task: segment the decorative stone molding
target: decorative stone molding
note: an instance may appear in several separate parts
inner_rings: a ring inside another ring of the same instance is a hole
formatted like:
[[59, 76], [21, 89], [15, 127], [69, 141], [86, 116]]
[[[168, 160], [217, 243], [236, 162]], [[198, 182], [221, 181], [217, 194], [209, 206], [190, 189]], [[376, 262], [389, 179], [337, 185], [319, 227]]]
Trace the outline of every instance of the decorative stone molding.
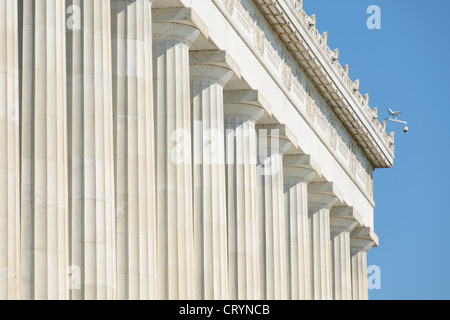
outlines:
[[362, 217], [358, 211], [352, 207], [346, 206], [336, 206], [331, 209], [330, 214], [332, 218], [342, 218], [354, 220], [357, 222], [360, 227], [363, 226], [363, 221]]
[[283, 157], [284, 171], [284, 176], [285, 180], [289, 180], [306, 183], [306, 184], [312, 181], [316, 177], [321, 175], [321, 169], [317, 163], [312, 159], [310, 155], [287, 154]]
[[[240, 75], [240, 70], [238, 66], [225, 51], [216, 50], [192, 51], [189, 52], [189, 58], [191, 69], [191, 79], [208, 80], [215, 82], [218, 81], [224, 87], [234, 73], [238, 78]], [[209, 69], [205, 67], [209, 65]]]
[[243, 118], [250, 119], [254, 122], [258, 121], [262, 118], [270, 115], [270, 109], [268, 103], [261, 93], [257, 90], [231, 90], [224, 92], [224, 100], [225, 106], [224, 111], [226, 118]]
[[379, 239], [377, 235], [375, 233], [372, 228], [368, 227], [359, 227], [361, 228], [357, 228], [351, 233], [352, 243], [352, 247], [363, 249], [364, 251], [368, 251], [371, 247], [378, 247], [379, 245]]
[[311, 207], [321, 207], [325, 208], [330, 209], [339, 201], [344, 198], [342, 193], [333, 182], [313, 182], [308, 185], [308, 200]]
[[233, 3], [237, 0], [225, 0], [225, 7], [230, 14], [232, 15], [234, 11], [235, 5], [235, 3]]
[[[383, 148], [392, 151], [390, 146], [393, 142], [380, 125], [372, 123], [372, 112], [365, 99], [359, 92], [359, 80], [352, 82], [348, 76], [348, 67], [343, 67], [338, 63], [339, 52], [336, 48], [333, 52], [327, 45], [327, 34], [320, 34], [315, 26], [316, 15], [309, 17], [302, 8], [302, 1], [294, 0], [280, 0], [276, 1], [256, 0], [256, 4], [260, 7], [267, 20], [273, 25], [275, 30], [288, 48], [298, 60], [300, 64], [314, 80], [319, 91], [336, 110], [336, 112], [348, 130], [355, 128], [361, 129], [355, 131], [357, 141], [361, 146], [375, 167], [388, 167], [392, 166], [393, 153], [384, 155]], [[316, 56], [311, 47], [315, 45], [318, 47], [321, 55], [327, 60], [335, 74], [329, 75]], [[295, 26], [295, 22], [299, 22], [307, 31], [310, 38], [305, 38]], [[353, 108], [359, 109], [369, 121], [360, 118]], [[385, 145], [378, 144], [376, 134]], [[342, 83], [347, 93], [342, 93]], [[350, 100], [346, 96], [350, 96]], [[375, 136], [371, 132], [375, 132]]]
[[[341, 159], [353, 173], [355, 182], [357, 181], [362, 189], [364, 189], [368, 196], [372, 196], [372, 184], [371, 175], [368, 173], [362, 181], [357, 179], [356, 172], [351, 170], [352, 166], [351, 159], [347, 156], [351, 149], [346, 146], [353, 143], [350, 134], [344, 133], [347, 129], [341, 124], [346, 122], [341, 120], [335, 113], [329, 111], [326, 105], [329, 99], [321, 91], [320, 87], [314, 84], [318, 91], [305, 80], [299, 78], [303, 72], [298, 70], [293, 70], [292, 67], [296, 62], [292, 63], [294, 59], [287, 56], [291, 53], [276, 51], [269, 39], [268, 30], [263, 29], [247, 10], [241, 1], [228, 2], [224, 0], [214, 0], [215, 4], [220, 7], [225, 4], [235, 6], [237, 10], [225, 11], [229, 13], [230, 23], [235, 24], [236, 28], [242, 30], [241, 37], [247, 35], [246, 39], [249, 44], [253, 46], [256, 55], [259, 55], [261, 60], [266, 62], [266, 66], [272, 73], [274, 77], [279, 79], [279, 84], [283, 86], [288, 95], [292, 97], [292, 101], [297, 101], [300, 105], [296, 108], [301, 110], [302, 106], [306, 106], [306, 116], [307, 116], [330, 149], [337, 153], [338, 139], [341, 141], [341, 149], [346, 155]], [[371, 159], [365, 159], [365, 149], [353, 148], [355, 154], [354, 161], [362, 161], [361, 163], [367, 173], [373, 172], [373, 165]], [[290, 41], [286, 30], [278, 30], [278, 24], [274, 30], [280, 34], [285, 43]], [[330, 52], [338, 65], [337, 58], [340, 52], [337, 50]], [[320, 46], [326, 46], [326, 37], [321, 35]], [[268, 9], [261, 8], [266, 17], [274, 12], [266, 12]], [[321, 107], [318, 106], [316, 102], [322, 100], [321, 93], [325, 98], [324, 102], [320, 102]], [[360, 134], [352, 130], [351, 135]], [[355, 156], [357, 152], [362, 156]], [[264, 44], [265, 50], [261, 50]], [[304, 69], [306, 67], [300, 63]], [[307, 71], [306, 69], [307, 76], [310, 76]], [[370, 182], [365, 180], [370, 178]], [[274, 22], [269, 20], [270, 24]]]
[[292, 87], [292, 79], [293, 77], [292, 72], [289, 66], [285, 63], [283, 63], [282, 70], [282, 75], [283, 83], [287, 90], [290, 91], [291, 91]]
[[264, 33], [261, 29], [257, 29], [256, 31], [255, 29], [255, 38], [256, 46], [260, 55], [263, 56], [265, 51], [265, 37]]
[[[152, 9], [152, 19], [153, 23], [163, 24], [172, 22], [172, 23], [189, 26], [193, 27], [195, 29], [206, 38], [208, 38], [208, 29], [204, 22], [198, 17], [196, 13], [191, 10], [191, 8], [161, 8], [155, 9]], [[164, 30], [164, 26], [160, 26], [156, 29], [153, 25], [153, 33], [156, 39], [173, 38], [173, 40], [178, 40], [183, 41], [190, 45], [199, 37], [191, 37], [180, 34], [178, 30], [171, 31], [170, 25], [166, 25]], [[188, 32], [187, 28], [184, 32]]]

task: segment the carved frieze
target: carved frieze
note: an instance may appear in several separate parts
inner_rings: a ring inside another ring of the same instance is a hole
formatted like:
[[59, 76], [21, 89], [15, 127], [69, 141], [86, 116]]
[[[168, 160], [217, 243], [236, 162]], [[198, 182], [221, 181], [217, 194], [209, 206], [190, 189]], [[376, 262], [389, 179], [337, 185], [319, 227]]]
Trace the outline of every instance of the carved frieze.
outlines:
[[227, 10], [231, 16], [232, 14], [233, 16], [235, 5], [235, 1], [237, 0], [224, 0], [224, 5]]
[[291, 69], [285, 61], [283, 64], [282, 73], [282, 75], [283, 83], [287, 90], [290, 91], [291, 91], [292, 87], [292, 77], [293, 77]]
[[310, 95], [307, 95], [307, 101], [306, 105], [307, 115], [312, 122], [315, 122], [315, 103], [313, 99], [312, 99]]
[[264, 32], [260, 29], [258, 27], [255, 31], [255, 39], [256, 47], [261, 56], [263, 56], [265, 51], [265, 40], [266, 40]]

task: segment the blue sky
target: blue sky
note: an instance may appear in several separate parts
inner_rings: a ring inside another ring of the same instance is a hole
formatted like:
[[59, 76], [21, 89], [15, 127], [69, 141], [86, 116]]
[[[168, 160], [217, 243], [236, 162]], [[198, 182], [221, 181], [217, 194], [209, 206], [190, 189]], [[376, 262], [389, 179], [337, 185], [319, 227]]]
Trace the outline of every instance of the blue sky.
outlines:
[[[375, 231], [380, 239], [380, 248], [374, 248], [369, 252], [368, 265], [378, 265], [381, 269], [381, 290], [373, 290], [369, 292], [370, 299], [406, 299], [410, 300], [425, 299], [450, 299], [450, 110], [450, 26], [450, 0], [342, 0], [304, 0], [305, 11], [309, 14], [317, 14], [317, 27], [320, 32], [328, 31], [328, 42], [331, 49], [339, 48], [341, 65], [350, 64], [350, 79], [361, 79], [360, 90], [362, 94], [370, 93], [370, 107], [378, 107], [380, 120], [387, 118], [387, 108], [403, 111], [402, 120], [408, 121], [409, 132], [405, 135], [400, 124], [388, 124], [387, 132], [396, 131], [396, 157], [393, 169], [377, 169], [374, 174], [375, 184]], [[369, 30], [365, 24], [370, 15], [365, 12], [370, 5], [378, 5], [381, 9], [382, 30]]]

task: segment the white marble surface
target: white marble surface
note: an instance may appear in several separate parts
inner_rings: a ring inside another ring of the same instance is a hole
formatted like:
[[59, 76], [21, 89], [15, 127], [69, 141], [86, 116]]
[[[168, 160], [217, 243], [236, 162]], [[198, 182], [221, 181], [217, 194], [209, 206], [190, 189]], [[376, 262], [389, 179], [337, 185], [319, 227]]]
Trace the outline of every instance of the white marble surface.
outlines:
[[225, 103], [226, 152], [226, 178], [227, 200], [228, 236], [229, 276], [229, 299], [238, 300], [254, 300], [260, 298], [260, 276], [258, 238], [257, 198], [257, 134], [254, 122], [265, 112], [260, 106], [244, 103], [242, 99], [230, 98]]
[[193, 299], [193, 251], [194, 247], [192, 193], [193, 188], [191, 155], [192, 151], [191, 138], [190, 84], [189, 67], [189, 47], [199, 35], [199, 30], [190, 26], [168, 22], [158, 22], [153, 24], [153, 51], [155, 128], [157, 223], [157, 299]]
[[283, 156], [287, 146], [290, 142], [273, 137], [271, 131], [264, 131], [265, 129], [258, 128], [258, 170], [257, 174], [258, 180], [257, 204], [258, 220], [258, 236], [260, 268], [260, 289], [261, 293], [260, 298], [264, 300], [286, 300], [288, 295], [287, 292], [286, 244], [285, 246], [286, 236], [284, 197], [283, 166]]
[[314, 182], [309, 184], [308, 189], [308, 202], [311, 248], [311, 268], [312, 298], [315, 300], [331, 300], [333, 295], [332, 293], [333, 283], [332, 271], [333, 265], [331, 249], [330, 211], [330, 210], [338, 201], [338, 191], [333, 187], [332, 183], [325, 182]]
[[351, 231], [356, 227], [357, 223], [355, 220], [346, 218], [339, 218], [331, 217], [330, 221], [331, 229], [331, 234], [333, 269], [333, 300], [352, 300], [352, 286], [351, 259], [350, 236]]
[[22, 2], [22, 23], [19, 27], [23, 41], [21, 70], [20, 71], [22, 91], [21, 96], [21, 257], [21, 299], [67, 299], [69, 294], [66, 284], [66, 274], [69, 263], [68, 246], [69, 225], [68, 208], [67, 117], [66, 85], [65, 10], [64, 4], [58, 0], [39, 0]]
[[18, 7], [16, 1], [1, 0], [0, 5], [0, 49], [0, 143], [2, 151], [0, 153], [0, 300], [20, 298], [20, 163], [19, 154], [20, 150], [19, 129], [19, 71], [18, 48]]
[[374, 240], [370, 238], [370, 229], [366, 227], [360, 227], [354, 229], [350, 236], [351, 256], [352, 282], [352, 296], [353, 300], [368, 300], [368, 292], [367, 263], [367, 253], [375, 244]]
[[285, 211], [287, 270], [287, 279], [288, 293], [287, 298], [290, 300], [309, 300], [312, 298], [311, 277], [311, 243], [308, 216], [308, 184], [319, 173], [313, 169], [311, 161], [309, 157], [304, 155], [285, 155], [283, 160], [284, 162], [284, 177]]
[[232, 73], [230, 69], [207, 63], [197, 62], [195, 58], [191, 56], [190, 62], [192, 135], [193, 153], [192, 157], [193, 169], [193, 192], [194, 266], [194, 300], [227, 300], [229, 292], [228, 267], [226, 195], [224, 130], [223, 89], [224, 85], [231, 79]]
[[112, 0], [111, 4], [112, 26], [112, 72], [113, 94], [115, 186], [117, 261], [117, 299], [143, 300], [156, 298], [156, 211], [154, 117], [153, 96], [153, 72], [151, 1], [145, 0], [128, 1], [124, 0]]
[[116, 269], [114, 175], [112, 85], [110, 0], [72, 0], [67, 4], [80, 6], [82, 18], [81, 29], [67, 29], [67, 73], [69, 169], [69, 207], [70, 265], [81, 269], [81, 286], [70, 291], [71, 299], [114, 299], [116, 295]]

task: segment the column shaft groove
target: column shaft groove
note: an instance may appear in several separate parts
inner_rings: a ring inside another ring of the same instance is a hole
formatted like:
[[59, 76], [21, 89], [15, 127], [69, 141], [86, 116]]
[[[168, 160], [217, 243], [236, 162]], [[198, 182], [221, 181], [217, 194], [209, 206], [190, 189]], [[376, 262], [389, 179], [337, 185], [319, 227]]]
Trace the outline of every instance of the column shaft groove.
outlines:
[[18, 23], [18, 8], [17, 1], [1, 0], [0, 5], [0, 49], [0, 143], [2, 151], [0, 153], [0, 300], [15, 300], [20, 299], [20, 160], [19, 119], [19, 77], [18, 42], [19, 38]]
[[71, 288], [71, 299], [115, 299], [116, 280], [114, 178], [113, 144], [111, 38], [110, 0], [67, 0], [67, 6], [75, 5], [79, 7], [81, 12], [81, 28], [67, 29], [67, 66], [69, 154], [69, 206], [70, 228], [70, 265], [81, 269], [81, 288]]
[[255, 126], [255, 120], [250, 117], [241, 116], [227, 113], [225, 121], [226, 129], [226, 151], [227, 163], [226, 167], [227, 187], [228, 237], [229, 275], [230, 300], [256, 300], [260, 299], [259, 271], [258, 226], [256, 201], [257, 187], [257, 136]]
[[308, 223], [308, 210], [307, 187], [307, 183], [285, 177], [285, 184], [286, 236], [287, 270], [288, 299], [297, 300], [311, 300], [310, 264], [310, 241]]
[[332, 228], [332, 249], [333, 271], [333, 300], [351, 300], [352, 298], [351, 271], [350, 246], [350, 235], [349, 231]]
[[332, 269], [331, 250], [330, 227], [330, 214], [328, 208], [309, 206], [309, 219], [311, 244], [311, 273], [312, 291], [314, 300], [332, 300]]
[[65, 2], [57, 0], [38, 0], [34, 1], [20, 0], [19, 5], [19, 30], [21, 145], [21, 282], [23, 299], [67, 299], [66, 273], [68, 269], [68, 233], [67, 124], [65, 32]]
[[191, 137], [189, 54], [189, 47], [199, 34], [198, 30], [188, 26], [172, 23], [153, 23], [153, 51], [155, 128], [156, 172], [157, 238], [157, 299], [193, 299], [193, 227], [192, 198], [192, 169], [191, 158], [192, 154]]
[[261, 299], [266, 300], [287, 300], [287, 283], [286, 272], [287, 270], [285, 245], [286, 239], [284, 197], [283, 166], [283, 155], [280, 150], [279, 145], [276, 147], [271, 144], [280, 142], [260, 134], [258, 141], [258, 203], [257, 201], [258, 221], [259, 257], [260, 261], [260, 279]]
[[153, 88], [151, 1], [147, 0], [111, 0], [113, 62], [112, 66], [113, 74], [114, 159], [115, 167], [115, 184], [117, 261], [117, 299], [156, 299], [156, 215], [155, 170]]
[[193, 187], [194, 251], [194, 299], [200, 299], [215, 300], [228, 298], [228, 275], [226, 205], [225, 163], [224, 128], [223, 93], [223, 84], [231, 78], [231, 71], [225, 68], [206, 65], [191, 65], [191, 96], [193, 151]]

